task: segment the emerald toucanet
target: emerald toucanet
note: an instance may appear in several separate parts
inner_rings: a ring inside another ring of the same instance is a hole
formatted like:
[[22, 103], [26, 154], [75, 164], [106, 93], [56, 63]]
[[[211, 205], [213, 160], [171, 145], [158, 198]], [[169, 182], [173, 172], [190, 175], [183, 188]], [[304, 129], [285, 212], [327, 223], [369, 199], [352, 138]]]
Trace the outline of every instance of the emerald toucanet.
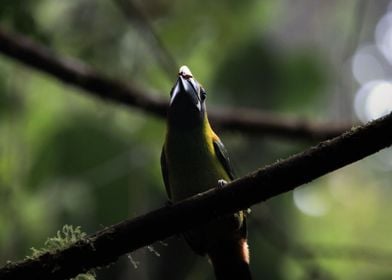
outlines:
[[[225, 181], [233, 180], [234, 174], [226, 151], [218, 136], [214, 133], [208, 121], [205, 102], [206, 96], [206, 91], [194, 78], [188, 67], [182, 66], [179, 71], [177, 80], [171, 91], [167, 120], [167, 133], [161, 156], [161, 167], [166, 190], [170, 201], [175, 202], [205, 191], [212, 187], [219, 185], [223, 187]], [[216, 279], [251, 279], [249, 267], [249, 255], [247, 241], [247, 234], [245, 210], [216, 219], [204, 226], [183, 233], [188, 245], [199, 255], [208, 255], [214, 268]]]

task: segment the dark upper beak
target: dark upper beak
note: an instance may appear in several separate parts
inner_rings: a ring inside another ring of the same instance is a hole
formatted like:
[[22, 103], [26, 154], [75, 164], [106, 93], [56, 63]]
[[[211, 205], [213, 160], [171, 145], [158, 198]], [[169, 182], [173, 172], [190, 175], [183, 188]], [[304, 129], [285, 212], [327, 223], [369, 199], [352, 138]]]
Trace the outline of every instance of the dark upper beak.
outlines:
[[177, 106], [190, 106], [195, 108], [199, 111], [201, 111], [201, 102], [199, 98], [199, 95], [196, 88], [198, 82], [191, 78], [184, 77], [180, 74], [173, 88], [170, 101], [170, 107]]

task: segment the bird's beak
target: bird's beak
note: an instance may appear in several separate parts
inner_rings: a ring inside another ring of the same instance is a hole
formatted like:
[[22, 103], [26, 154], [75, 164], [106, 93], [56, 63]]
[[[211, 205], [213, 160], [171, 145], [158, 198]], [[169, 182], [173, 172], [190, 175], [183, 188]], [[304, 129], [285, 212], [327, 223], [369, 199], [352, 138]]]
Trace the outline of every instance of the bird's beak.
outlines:
[[180, 72], [179, 76], [173, 88], [170, 101], [170, 107], [177, 106], [184, 106], [197, 108], [198, 111], [201, 111], [201, 102], [199, 97], [198, 88], [200, 88], [197, 81], [192, 78], [194, 77], [184, 75]]

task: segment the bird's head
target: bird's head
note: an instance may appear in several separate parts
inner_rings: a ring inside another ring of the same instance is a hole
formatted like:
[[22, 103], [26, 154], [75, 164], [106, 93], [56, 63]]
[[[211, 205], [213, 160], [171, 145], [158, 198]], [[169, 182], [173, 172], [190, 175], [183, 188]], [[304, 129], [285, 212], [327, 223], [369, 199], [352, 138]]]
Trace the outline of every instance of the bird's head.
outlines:
[[173, 125], [185, 128], [191, 128], [202, 124], [206, 116], [206, 109], [205, 105], [206, 93], [202, 86], [194, 79], [191, 72], [187, 66], [180, 67], [178, 77], [176, 82], [170, 93], [170, 102], [168, 114], [169, 123]]

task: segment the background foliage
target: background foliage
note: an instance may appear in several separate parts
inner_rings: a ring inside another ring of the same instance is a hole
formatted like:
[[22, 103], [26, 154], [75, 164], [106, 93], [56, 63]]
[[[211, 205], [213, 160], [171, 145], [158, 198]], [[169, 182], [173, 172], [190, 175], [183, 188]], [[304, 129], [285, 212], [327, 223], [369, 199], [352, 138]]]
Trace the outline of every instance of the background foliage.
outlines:
[[[1, 56], [0, 61], [0, 262], [19, 259], [31, 253], [29, 247], [39, 247], [65, 224], [80, 225], [84, 231], [91, 233], [107, 225], [144, 213], [165, 203], [166, 199], [160, 173], [159, 157], [165, 129], [163, 120], [148, 116], [139, 111], [88, 97], [76, 89]], [[194, 1], [148, 0], [135, 3], [148, 18], [166, 49], [178, 64], [186, 64], [207, 90], [209, 105], [244, 106], [306, 117], [315, 120], [356, 120], [352, 104], [359, 86], [351, 70], [353, 56], [358, 48], [373, 41], [376, 24], [387, 11], [389, 1], [314, 1], [310, 0], [290, 1]], [[387, 151], [322, 178], [307, 186], [254, 207], [250, 222], [251, 267], [256, 279], [391, 279], [392, 245], [390, 234], [391, 157]], [[135, 83], [142, 87], [168, 94], [177, 74], [169, 72], [162, 50], [155, 42], [144, 22], [134, 17], [126, 18], [118, 1], [94, 0], [57, 1], [53, 0], [3, 0], [0, 4], [0, 24], [10, 30], [20, 32], [49, 46], [61, 55], [75, 57], [86, 62], [110, 77]], [[214, 279], [206, 260], [192, 255], [181, 239], [174, 237], [124, 257], [112, 267], [98, 271], [98, 279], [163, 279]], [[314, 143], [254, 136], [226, 132], [221, 135], [240, 175], [298, 151]]]

